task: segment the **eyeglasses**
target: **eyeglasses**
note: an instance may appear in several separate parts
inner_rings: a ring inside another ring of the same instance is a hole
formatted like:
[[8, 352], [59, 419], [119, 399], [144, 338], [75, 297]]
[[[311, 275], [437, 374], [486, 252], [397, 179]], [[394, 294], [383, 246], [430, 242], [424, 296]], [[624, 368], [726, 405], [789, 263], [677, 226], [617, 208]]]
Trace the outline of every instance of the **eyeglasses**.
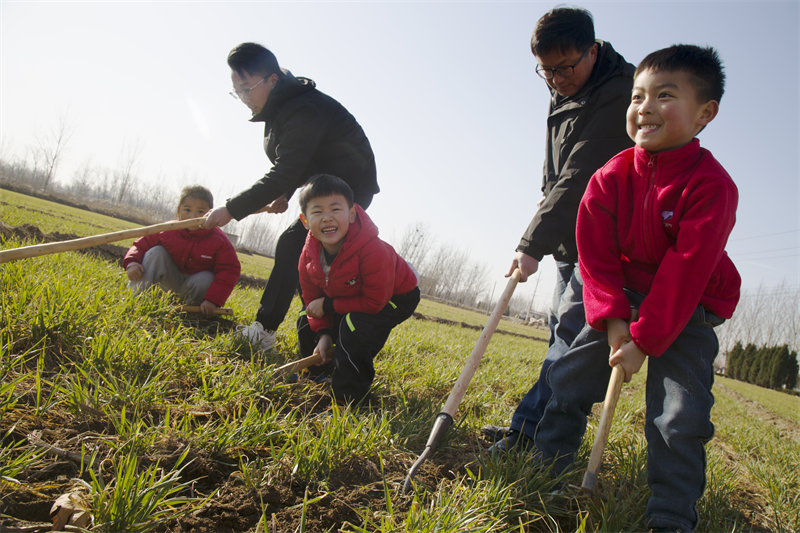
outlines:
[[543, 68], [539, 65], [535, 68], [536, 73], [542, 78], [546, 80], [550, 80], [554, 78], [555, 73], [557, 73], [564, 78], [572, 76], [574, 73], [574, 69], [582, 60], [594, 45], [593, 44], [584, 52], [575, 64], [568, 66], [563, 66], [555, 68]]
[[245, 100], [245, 99], [249, 100], [251, 96], [251, 91], [265, 80], [268, 78], [262, 78], [259, 82], [249, 88], [238, 90], [234, 89], [228, 93], [234, 98], [238, 100]]

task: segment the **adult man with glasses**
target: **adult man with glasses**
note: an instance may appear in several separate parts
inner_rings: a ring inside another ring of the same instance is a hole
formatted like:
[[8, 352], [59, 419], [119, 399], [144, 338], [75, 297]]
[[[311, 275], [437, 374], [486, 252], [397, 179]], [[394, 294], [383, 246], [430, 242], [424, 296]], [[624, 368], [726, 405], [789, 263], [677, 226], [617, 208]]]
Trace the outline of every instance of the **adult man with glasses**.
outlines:
[[[265, 122], [264, 149], [273, 167], [248, 189], [228, 200], [225, 206], [212, 211], [203, 226], [208, 228], [225, 225], [233, 219], [240, 220], [249, 215], [262, 210], [272, 213], [281, 213], [287, 210], [289, 198], [313, 176], [322, 173], [335, 175], [345, 181], [353, 190], [355, 202], [366, 209], [379, 191], [374, 155], [365, 133], [354, 117], [337, 101], [317, 90], [313, 80], [294, 76], [287, 70], [281, 69], [274, 54], [259, 43], [243, 43], [232, 49], [227, 58], [234, 87], [230, 94], [244, 103], [252, 112], [251, 122]], [[275, 262], [253, 323], [240, 329], [240, 333], [257, 349], [266, 350], [273, 348], [276, 342], [276, 330], [285, 318], [299, 284], [298, 263], [307, 233], [299, 218], [280, 235], [276, 248]], [[298, 320], [298, 340], [302, 352], [309, 346], [312, 351], [316, 343], [303, 312]]]
[[507, 278], [519, 266], [522, 282], [537, 271], [539, 263], [545, 255], [552, 255], [556, 261], [558, 276], [549, 318], [549, 348], [537, 382], [522, 400], [513, 416], [510, 428], [487, 426], [483, 431], [499, 441], [491, 448], [503, 454], [513, 448], [525, 452], [532, 448], [536, 427], [552, 394], [546, 380], [551, 363], [565, 353], [585, 323], [575, 232], [578, 207], [591, 175], [619, 152], [633, 145], [626, 132], [626, 112], [631, 96], [634, 68], [606, 42], [595, 39], [592, 15], [583, 8], [562, 7], [551, 10], [538, 20], [531, 42], [531, 48], [537, 62], [536, 72], [549, 85], [551, 96], [547, 126], [547, 138], [542, 189], [544, 196], [536, 203], [539, 208], [517, 247]]

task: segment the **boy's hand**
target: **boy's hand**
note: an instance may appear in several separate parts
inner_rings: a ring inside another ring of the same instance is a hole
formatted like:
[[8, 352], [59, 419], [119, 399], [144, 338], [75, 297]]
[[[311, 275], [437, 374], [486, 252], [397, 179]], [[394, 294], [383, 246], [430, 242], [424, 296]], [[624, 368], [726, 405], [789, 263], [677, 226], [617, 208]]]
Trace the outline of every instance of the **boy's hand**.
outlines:
[[288, 199], [284, 193], [283, 195], [278, 198], [265, 207], [264, 211], [268, 213], [277, 214], [285, 212], [288, 208]]
[[520, 268], [520, 282], [525, 282], [530, 275], [534, 274], [537, 270], [539, 261], [532, 257], [522, 252], [517, 252], [514, 257], [510, 268], [508, 272], [505, 276], [507, 278], [511, 276], [516, 268]]
[[318, 354], [321, 356], [321, 360], [320, 364], [325, 364], [331, 360], [327, 357], [328, 350], [333, 346], [332, 337], [329, 335], [322, 335], [319, 340], [317, 345], [313, 353], [314, 356]]
[[537, 203], [537, 208], [541, 208], [544, 203], [546, 199], [546, 196], [543, 196]]
[[144, 272], [144, 268], [141, 264], [133, 262], [129, 264], [126, 270], [127, 277], [131, 281], [136, 281], [142, 278]]
[[608, 336], [608, 343], [611, 349], [611, 353], [616, 353], [620, 348], [624, 342], [631, 342], [631, 337], [629, 325], [627, 321], [621, 318], [610, 318], [606, 320]]
[[313, 301], [306, 306], [306, 311], [307, 315], [313, 318], [321, 318], [325, 315], [323, 308], [324, 296]]
[[217, 309], [217, 305], [205, 299], [200, 306], [200, 312], [205, 315], [211, 315]]
[[205, 222], [203, 224], [202, 229], [211, 229], [215, 227], [224, 226], [232, 220], [233, 218], [225, 205], [215, 209], [207, 213]]
[[609, 363], [612, 367], [617, 364], [621, 364], [625, 372], [625, 383], [630, 382], [634, 374], [638, 372], [643, 364], [647, 355], [642, 352], [633, 342], [625, 342], [621, 348], [614, 353], [609, 359]]

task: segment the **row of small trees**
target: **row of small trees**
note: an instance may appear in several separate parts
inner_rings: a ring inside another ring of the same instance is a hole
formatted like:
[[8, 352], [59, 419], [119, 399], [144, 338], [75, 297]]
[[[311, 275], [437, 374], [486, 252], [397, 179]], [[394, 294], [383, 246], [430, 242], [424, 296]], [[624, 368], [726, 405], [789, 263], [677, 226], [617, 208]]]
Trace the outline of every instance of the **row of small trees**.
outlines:
[[798, 373], [800, 369], [798, 365], [798, 353], [790, 350], [789, 345], [775, 346], [766, 346], [758, 348], [753, 343], [743, 346], [741, 342], [736, 342], [728, 354], [726, 376], [762, 387], [779, 390], [785, 388], [790, 391], [797, 385]]

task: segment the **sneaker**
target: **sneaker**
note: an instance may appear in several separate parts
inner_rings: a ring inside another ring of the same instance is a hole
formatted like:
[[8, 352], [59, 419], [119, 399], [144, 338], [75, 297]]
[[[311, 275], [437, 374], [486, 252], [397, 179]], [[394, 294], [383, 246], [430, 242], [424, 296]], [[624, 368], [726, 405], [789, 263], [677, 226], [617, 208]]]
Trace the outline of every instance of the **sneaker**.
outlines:
[[488, 454], [493, 455], [498, 454], [502, 456], [511, 451], [519, 453], [532, 452], [535, 447], [534, 441], [525, 434], [515, 430], [509, 430], [503, 439], [498, 441], [488, 449]]
[[275, 347], [277, 335], [275, 331], [264, 329], [261, 323], [256, 321], [248, 326], [237, 326], [236, 333], [246, 339], [251, 345], [255, 349], [263, 351], [268, 351]]
[[495, 442], [499, 441], [506, 437], [510, 430], [510, 427], [505, 426], [499, 426], [489, 425], [481, 428], [481, 432], [487, 437], [491, 440]]

